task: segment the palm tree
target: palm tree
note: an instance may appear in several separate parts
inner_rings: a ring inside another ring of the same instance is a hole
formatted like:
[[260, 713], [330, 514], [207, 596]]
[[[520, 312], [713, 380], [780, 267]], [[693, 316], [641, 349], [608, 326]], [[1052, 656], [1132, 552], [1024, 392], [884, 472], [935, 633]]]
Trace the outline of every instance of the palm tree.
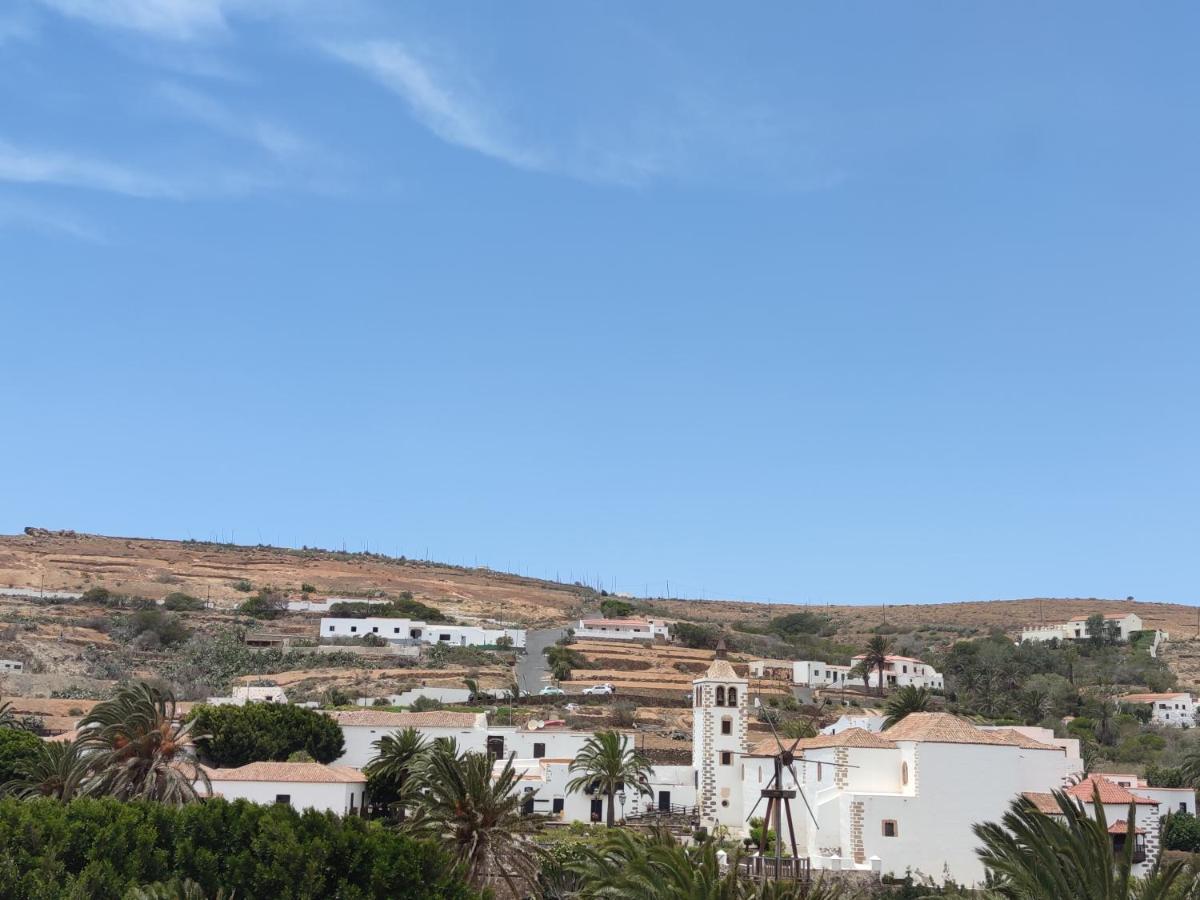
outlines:
[[0, 706], [0, 728], [5, 728], [16, 729], [20, 727], [18, 720], [12, 709], [11, 701], [4, 701]]
[[405, 821], [406, 807], [412, 803], [412, 776], [422, 763], [430, 747], [422, 736], [415, 728], [410, 727], [378, 739], [372, 745], [377, 751], [376, 756], [369, 761], [362, 771], [368, 778], [369, 792], [373, 803], [385, 805], [394, 811], [399, 821]]
[[528, 836], [539, 829], [545, 817], [521, 812], [530, 795], [519, 792], [519, 779], [510, 756], [501, 772], [493, 778], [493, 761], [485, 753], [469, 752], [459, 756], [448, 750], [446, 744], [435, 742], [426, 762], [417, 775], [414, 798], [415, 814], [406, 824], [406, 828], [420, 835], [426, 835], [444, 843], [456, 858], [466, 880], [479, 890], [498, 878], [504, 881], [514, 896], [523, 896], [515, 882], [519, 879], [532, 886], [537, 873], [538, 850]]
[[[972, 829], [983, 845], [977, 852], [989, 873], [996, 895], [1014, 900], [1162, 900], [1197, 896], [1195, 884], [1179, 894], [1175, 883], [1183, 871], [1179, 862], [1156, 868], [1147, 878], [1139, 879], [1132, 876], [1134, 841], [1127, 838], [1123, 851], [1115, 854], [1097, 787], [1092, 817], [1069, 794], [1054, 792], [1060, 813], [1052, 817], [1036, 809], [1030, 801], [1018, 797], [999, 823], [976, 824]], [[1135, 807], [1132, 803], [1125, 822], [1135, 822]]]
[[611, 827], [615, 824], [615, 794], [629, 785], [641, 794], [652, 795], [648, 782], [652, 767], [648, 759], [638, 750], [631, 748], [629, 737], [610, 730], [597, 733], [588, 740], [569, 767], [569, 771], [581, 773], [566, 784], [567, 792], [585, 791], [589, 793], [599, 791], [607, 796], [606, 824]]
[[869, 640], [861, 662], [867, 672], [877, 669], [879, 678], [877, 689], [879, 696], [883, 696], [884, 692], [885, 671], [887, 666], [887, 658], [892, 648], [891, 641], [881, 635], [876, 635]]
[[97, 704], [80, 723], [80, 751], [88, 753], [94, 773], [86, 785], [86, 793], [115, 796], [120, 799], [148, 799], [179, 806], [198, 799], [197, 782], [203, 785], [206, 794], [212, 793], [208, 775], [197, 759], [195, 743], [200, 737], [191, 734], [191, 724], [177, 721], [175, 697], [168, 691], [163, 691], [143, 681], [119, 687], [112, 699]]
[[81, 792], [91, 771], [91, 767], [78, 742], [43, 741], [35, 756], [18, 762], [15, 767], [17, 777], [1, 786], [0, 792], [25, 799], [37, 797], [51, 797], [63, 801], [68, 801]]
[[[166, 882], [160, 882], [132, 888], [125, 895], [123, 900], [210, 900], [209, 896], [197, 882], [187, 879], [174, 878]], [[220, 889], [212, 900], [232, 900], [233, 894], [226, 894], [224, 889]]]
[[884, 729], [890, 728], [912, 713], [919, 712], [927, 712], [932, 708], [934, 696], [927, 688], [907, 685], [889, 697], [885, 704], [885, 710], [887, 717], [883, 725]]

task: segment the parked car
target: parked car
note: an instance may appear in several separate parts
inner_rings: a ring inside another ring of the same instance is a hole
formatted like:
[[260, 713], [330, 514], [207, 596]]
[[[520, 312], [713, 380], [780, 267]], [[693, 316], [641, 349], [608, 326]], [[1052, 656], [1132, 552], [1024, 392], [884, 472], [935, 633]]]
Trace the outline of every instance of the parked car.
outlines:
[[585, 688], [581, 693], [585, 695], [612, 695], [615, 691], [614, 687], [610, 684], [598, 684]]
[[564, 696], [565, 692], [561, 688], [547, 685], [539, 690], [539, 695], [544, 696]]

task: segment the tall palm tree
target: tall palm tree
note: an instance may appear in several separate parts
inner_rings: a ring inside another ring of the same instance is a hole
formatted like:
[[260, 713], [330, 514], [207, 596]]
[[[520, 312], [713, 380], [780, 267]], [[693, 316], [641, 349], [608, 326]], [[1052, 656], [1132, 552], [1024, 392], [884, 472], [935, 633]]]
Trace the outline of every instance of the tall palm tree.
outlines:
[[377, 752], [362, 770], [369, 780], [368, 785], [372, 803], [385, 805], [394, 811], [398, 821], [405, 821], [406, 807], [411, 804], [412, 796], [413, 775], [423, 762], [430, 746], [415, 728], [410, 727], [378, 739], [372, 745]]
[[16, 764], [16, 777], [0, 787], [0, 793], [16, 796], [24, 799], [38, 797], [51, 797], [66, 802], [82, 792], [91, 770], [90, 763], [77, 742], [56, 742], [43, 741], [35, 755]]
[[644, 795], [653, 795], [648, 783], [652, 768], [648, 758], [638, 750], [630, 747], [629, 737], [610, 730], [597, 733], [587, 741], [568, 769], [580, 773], [566, 784], [567, 792], [601, 792], [607, 797], [606, 822], [611, 828], [615, 823], [615, 796], [619, 789], [630, 788]]
[[510, 756], [501, 772], [493, 778], [493, 762], [487, 754], [471, 752], [459, 756], [447, 749], [447, 745], [436, 742], [416, 778], [414, 799], [415, 815], [404, 825], [408, 830], [442, 841], [456, 858], [466, 880], [479, 890], [502, 879], [514, 896], [523, 896], [516, 882], [523, 881], [526, 888], [532, 885], [537, 873], [538, 850], [528, 836], [539, 829], [545, 817], [521, 812], [529, 797], [519, 791], [519, 779]]
[[887, 658], [892, 648], [891, 641], [882, 635], [876, 635], [869, 640], [861, 662], [867, 673], [875, 669], [879, 675], [877, 689], [879, 697], [884, 695], [885, 672], [887, 664]]
[[884, 730], [898, 723], [908, 715], [915, 712], [927, 712], [932, 708], [934, 696], [927, 688], [906, 685], [888, 698], [885, 704], [885, 710], [887, 717], [883, 725]]
[[[1089, 816], [1072, 797], [1062, 792], [1054, 792], [1060, 815], [1050, 816], [1036, 809], [1029, 801], [1018, 797], [999, 823], [976, 824], [972, 829], [983, 844], [977, 853], [989, 872], [997, 896], [1014, 900], [1163, 900], [1198, 897], [1196, 885], [1177, 883], [1183, 870], [1179, 862], [1159, 867], [1142, 880], [1132, 875], [1134, 840], [1126, 840], [1123, 852], [1115, 854], [1097, 788], [1094, 816]], [[1135, 822], [1135, 808], [1132, 803], [1125, 822]]]
[[120, 799], [147, 799], [180, 806], [198, 799], [197, 782], [203, 785], [206, 794], [212, 793], [209, 777], [197, 759], [195, 741], [200, 738], [191, 734], [191, 724], [178, 721], [174, 695], [143, 682], [121, 686], [111, 699], [97, 704], [80, 723], [81, 734], [78, 740], [82, 752], [89, 753], [94, 773], [87, 783], [87, 793], [115, 796]]

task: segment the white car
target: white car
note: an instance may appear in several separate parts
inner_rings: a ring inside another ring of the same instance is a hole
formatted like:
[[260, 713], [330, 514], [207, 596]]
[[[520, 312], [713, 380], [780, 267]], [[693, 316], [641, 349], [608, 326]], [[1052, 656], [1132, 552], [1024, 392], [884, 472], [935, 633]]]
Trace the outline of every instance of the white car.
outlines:
[[544, 696], [564, 696], [565, 692], [561, 688], [552, 686], [545, 686], [539, 691], [539, 695]]
[[584, 689], [581, 693], [585, 695], [612, 695], [615, 691], [611, 684], [604, 683], [591, 686]]

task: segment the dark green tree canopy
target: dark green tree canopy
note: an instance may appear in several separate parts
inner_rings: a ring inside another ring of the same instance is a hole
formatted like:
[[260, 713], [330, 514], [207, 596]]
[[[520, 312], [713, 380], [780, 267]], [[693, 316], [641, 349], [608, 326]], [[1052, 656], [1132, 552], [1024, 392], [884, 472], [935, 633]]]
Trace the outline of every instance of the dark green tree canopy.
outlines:
[[233, 767], [256, 761], [285, 761], [296, 751], [305, 751], [317, 762], [329, 764], [344, 753], [344, 741], [341, 729], [332, 718], [314, 710], [292, 705], [269, 703], [249, 703], [243, 706], [197, 706], [187, 717], [193, 724], [193, 733], [198, 736], [197, 745], [203, 757], [216, 766]]
[[0, 728], [0, 785], [15, 778], [19, 771], [38, 757], [42, 740], [30, 732], [14, 728]]

